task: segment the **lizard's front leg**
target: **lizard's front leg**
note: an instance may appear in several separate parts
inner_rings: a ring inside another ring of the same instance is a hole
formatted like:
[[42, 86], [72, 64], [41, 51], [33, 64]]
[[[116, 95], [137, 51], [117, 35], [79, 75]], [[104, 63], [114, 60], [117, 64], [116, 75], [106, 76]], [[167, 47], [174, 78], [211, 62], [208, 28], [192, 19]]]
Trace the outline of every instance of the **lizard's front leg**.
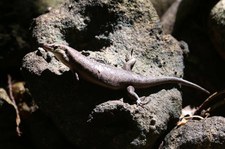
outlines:
[[132, 49], [131, 54], [127, 54], [125, 60], [124, 64], [122, 68], [125, 70], [131, 71], [133, 67], [136, 62], [136, 59], [132, 57], [133, 51]]

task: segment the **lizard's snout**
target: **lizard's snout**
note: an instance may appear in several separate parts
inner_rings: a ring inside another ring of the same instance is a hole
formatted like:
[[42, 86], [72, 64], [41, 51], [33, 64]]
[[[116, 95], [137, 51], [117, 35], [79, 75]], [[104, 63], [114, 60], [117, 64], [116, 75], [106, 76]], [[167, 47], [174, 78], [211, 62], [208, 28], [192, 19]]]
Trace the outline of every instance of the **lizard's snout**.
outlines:
[[49, 51], [53, 51], [55, 48], [50, 44], [44, 43], [40, 43], [39, 46], [43, 48], [45, 50]]

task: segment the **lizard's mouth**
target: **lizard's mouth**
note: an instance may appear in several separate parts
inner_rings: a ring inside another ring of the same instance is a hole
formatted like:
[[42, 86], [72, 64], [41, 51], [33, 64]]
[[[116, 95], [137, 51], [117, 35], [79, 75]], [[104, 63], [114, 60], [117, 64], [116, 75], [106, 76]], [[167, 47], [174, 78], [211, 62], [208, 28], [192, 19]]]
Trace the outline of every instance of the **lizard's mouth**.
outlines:
[[66, 51], [64, 47], [62, 46], [57, 45], [53, 44], [42, 43], [38, 45], [44, 49], [44, 50], [54, 53], [54, 54], [56, 58], [67, 66], [70, 67], [69, 59], [66, 53]]
[[39, 46], [43, 48], [44, 50], [52, 52], [54, 51], [54, 47], [53, 47], [49, 44], [44, 43], [40, 43]]

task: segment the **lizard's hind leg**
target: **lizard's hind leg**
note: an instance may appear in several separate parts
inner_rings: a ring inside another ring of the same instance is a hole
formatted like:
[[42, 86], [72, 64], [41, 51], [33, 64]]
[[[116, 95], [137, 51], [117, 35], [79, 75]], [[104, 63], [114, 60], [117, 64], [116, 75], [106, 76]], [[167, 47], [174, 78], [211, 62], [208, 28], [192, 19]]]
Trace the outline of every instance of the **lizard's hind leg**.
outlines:
[[138, 105], [141, 104], [141, 100], [135, 91], [135, 88], [132, 86], [128, 86], [127, 89], [128, 97], [134, 101], [135, 100]]
[[142, 97], [140, 98], [135, 91], [135, 88], [132, 86], [128, 86], [127, 89], [128, 96], [131, 100], [136, 101], [137, 105], [143, 105], [147, 103], [148, 102], [143, 103], [142, 100], [146, 97]]

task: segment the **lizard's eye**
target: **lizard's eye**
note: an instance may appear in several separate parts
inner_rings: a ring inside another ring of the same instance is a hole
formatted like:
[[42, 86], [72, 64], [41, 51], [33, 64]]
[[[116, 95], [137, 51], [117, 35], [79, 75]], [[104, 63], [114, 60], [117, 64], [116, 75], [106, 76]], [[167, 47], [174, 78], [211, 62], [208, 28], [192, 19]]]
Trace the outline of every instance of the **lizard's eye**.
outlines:
[[53, 50], [55, 50], [59, 47], [54, 45], [53, 48]]
[[65, 54], [68, 55], [68, 51], [66, 50], [65, 49]]

